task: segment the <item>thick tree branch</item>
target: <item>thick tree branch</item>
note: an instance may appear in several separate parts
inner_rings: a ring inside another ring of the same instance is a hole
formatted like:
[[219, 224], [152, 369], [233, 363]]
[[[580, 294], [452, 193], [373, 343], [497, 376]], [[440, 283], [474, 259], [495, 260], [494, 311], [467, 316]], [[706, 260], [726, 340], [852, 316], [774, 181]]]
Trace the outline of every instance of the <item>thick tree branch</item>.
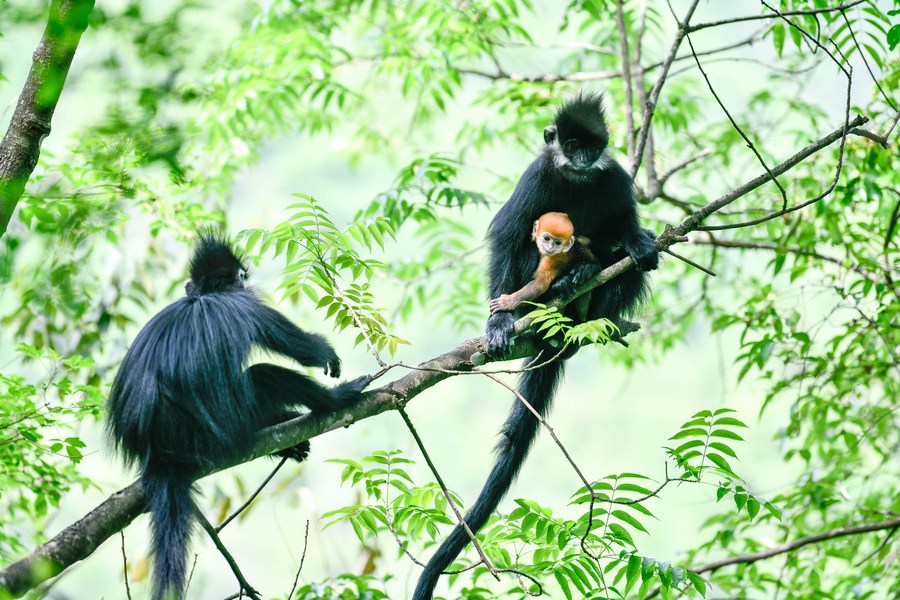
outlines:
[[140, 484], [136, 482], [114, 494], [80, 520], [65, 529], [52, 539], [38, 547], [32, 554], [0, 571], [0, 592], [7, 592], [14, 597], [19, 597], [35, 586], [60, 573], [66, 568], [92, 554], [101, 543], [123, 528], [144, 511], [145, 501]]
[[[417, 395], [452, 375], [452, 371], [469, 370], [473, 368], [470, 358], [477, 353], [486, 354], [486, 339], [482, 337], [465, 341], [453, 350], [421, 365], [425, 370], [416, 370], [397, 380], [379, 388], [366, 392], [361, 402], [342, 412], [323, 415], [307, 414], [262, 431], [248, 456], [238, 457], [206, 475], [273, 453], [329, 431], [346, 427], [359, 420], [400, 408]], [[94, 510], [22, 559], [0, 571], [0, 590], [17, 597], [76, 563], [90, 556], [103, 542], [126, 526], [145, 510], [145, 501], [141, 484], [137, 481], [109, 497]], [[508, 359], [521, 358], [535, 354], [538, 350], [528, 336], [520, 335]], [[516, 332], [524, 334], [528, 326], [524, 319], [517, 323]]]
[[33, 55], [33, 63], [18, 101], [7, 131], [0, 145], [0, 238], [5, 233], [16, 206], [23, 193], [27, 181], [39, 161], [41, 143], [51, 131], [51, 120], [62, 91], [68, 72], [80, 39], [88, 24], [88, 18], [93, 8], [94, 0], [53, 0], [50, 6], [49, 18], [41, 40]]
[[[473, 355], [484, 355], [487, 361], [486, 337], [468, 339], [452, 350], [423, 364], [417, 369], [394, 381], [365, 393], [362, 401], [343, 411], [323, 415], [307, 414], [262, 431], [249, 454], [234, 459], [216, 470], [228, 468], [300, 443], [329, 431], [348, 426], [360, 420], [403, 407], [417, 395], [458, 372], [474, 370]], [[38, 548], [30, 555], [0, 571], [0, 590], [6, 590], [16, 597], [90, 555], [107, 539], [115, 534], [143, 512], [145, 503], [140, 483], [136, 482], [114, 494], [87, 515]], [[658, 247], [663, 250], [684, 239], [685, 234], [696, 229], [705, 218], [769, 181], [769, 174], [763, 174], [696, 211], [677, 227], [667, 229], [658, 239]], [[778, 175], [789, 170], [810, 156], [845, 136], [846, 128], [842, 126], [773, 168], [772, 172]], [[570, 297], [558, 299], [551, 304], [562, 305], [635, 266], [631, 258], [625, 258], [601, 271], [598, 275], [586, 282]], [[516, 337], [508, 360], [534, 355], [538, 351], [528, 331], [529, 319], [520, 319], [516, 324]], [[857, 127], [868, 121], [860, 115], [850, 123], [850, 127]]]

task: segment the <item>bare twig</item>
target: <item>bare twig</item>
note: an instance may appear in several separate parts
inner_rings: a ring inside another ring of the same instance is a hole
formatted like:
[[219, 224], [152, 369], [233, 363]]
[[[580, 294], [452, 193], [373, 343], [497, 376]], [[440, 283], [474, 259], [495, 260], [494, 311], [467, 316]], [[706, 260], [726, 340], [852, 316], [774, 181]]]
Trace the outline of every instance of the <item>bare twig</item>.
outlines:
[[710, 154], [712, 150], [705, 148], [695, 155], [692, 156], [685, 159], [671, 167], [666, 173], [659, 177], [660, 186], [664, 186], [665, 184], [674, 174], [690, 165], [692, 163]]
[[469, 537], [482, 562], [488, 569], [496, 580], [500, 580], [497, 569], [493, 565], [488, 559], [476, 538], [475, 534], [471, 531], [455, 501], [453, 499], [440, 474], [431, 460], [417, 431], [403, 408], [399, 408], [398, 411], [406, 424], [426, 462], [436, 480], [455, 515], [459, 523], [463, 528]]
[[806, 256], [831, 263], [856, 273], [874, 283], [882, 283], [877, 275], [861, 267], [860, 265], [809, 249], [768, 242], [729, 240], [708, 236], [706, 237], [696, 237], [692, 239], [692, 243], [709, 245], [726, 248], [764, 250]]
[[245, 502], [217, 526], [215, 528], [216, 533], [221, 532], [227, 525], [247, 508], [255, 500], [265, 487], [283, 466], [288, 459], [287, 457], [283, 457], [276, 466]]
[[226, 561], [238, 581], [240, 588], [240, 592], [246, 592], [247, 596], [254, 600], [261, 600], [257, 592], [247, 581], [236, 562], [217, 534], [215, 529], [199, 509], [195, 509], [195, 514], [201, 526], [207, 533], [220, 553]]
[[591, 52], [613, 56], [619, 56], [616, 52], [609, 49], [594, 44], [578, 42], [544, 43], [530, 43], [510, 41], [496, 43], [497, 46], [512, 48], [539, 49], [552, 50], [583, 50]]
[[[688, 28], [688, 33], [693, 33], [707, 28], [749, 21], [773, 19], [777, 16], [773, 14], [764, 14], [760, 15], [752, 15], [741, 17], [723, 19], [718, 21], [699, 23]], [[785, 11], [779, 14], [784, 16], [813, 15], [841, 11], [866, 2], [868, 0], [856, 0], [843, 4], [815, 9]]]
[[[713, 55], [739, 48], [744, 46], [751, 45], [760, 40], [767, 28], [762, 28], [754, 33], [750, 36], [741, 41], [707, 50], [695, 53], [700, 57]], [[664, 62], [657, 62], [642, 68], [645, 72], [654, 70], [663, 66]], [[690, 54], [685, 54], [676, 57], [672, 63], [690, 60], [694, 57]]]
[[196, 553], [194, 553], [191, 569], [188, 575], [187, 582], [185, 586], [185, 597], [189, 597], [188, 594], [197, 563], [199, 555]]
[[853, 566], [857, 567], [860, 566], [882, 551], [881, 550], [885, 548], [897, 532], [900, 525], [899, 525], [891, 529], [890, 530], [883, 540], [875, 549], [864, 557]]
[[689, 34], [685, 36], [692, 55], [699, 70], [704, 79], [711, 94], [722, 110], [730, 122], [732, 126], [744, 140], [754, 154], [761, 165], [769, 175], [772, 181], [778, 189], [782, 197], [782, 210], [786, 210], [788, 200], [785, 190], [771, 170], [753, 143], [736, 122], [713, 87], [709, 78], [702, 66], [694, 48]]
[[[533, 577], [516, 569], [496, 569], [487, 557], [467, 523], [427, 452], [417, 431], [403, 408], [397, 409], [414, 439], [427, 464], [455, 515], [459, 524], [463, 527], [480, 558], [480, 564], [484, 565], [498, 582], [500, 580], [499, 573], [512, 573], [520, 577], [525, 577], [537, 585], [540, 591], [536, 594], [523, 590], [529, 595], [541, 595], [543, 589], [539, 582]], [[479, 563], [477, 563], [459, 571], [460, 572], [476, 567]], [[422, 564], [414, 559], [417, 564]]]
[[899, 121], [900, 121], [900, 110], [898, 110], [895, 115], [890, 125], [883, 135], [884, 139], [889, 139], [891, 134]]
[[[528, 75], [509, 73], [501, 69], [491, 72], [469, 68], [460, 68], [456, 70], [463, 74], [486, 78], [494, 81], [505, 80], [516, 82], [540, 83], [601, 81], [613, 79], [624, 76], [621, 70], [583, 71], [568, 73], [547, 73], [535, 75]], [[762, 32], [756, 32], [746, 40], [696, 53], [700, 56], [712, 55], [755, 43], [761, 38]], [[583, 49], [619, 56], [616, 52], [588, 44], [548, 45], [539, 44], [531, 45], [520, 44], [520, 46], [538, 48], [559, 47], [564, 48]], [[645, 72], [657, 69], [663, 66], [665, 62], [657, 62], [641, 69]], [[690, 54], [675, 57], [672, 62], [687, 60], [692, 58]], [[632, 65], [640, 67], [636, 59]]]
[[299, 566], [296, 572], [292, 587], [287, 597], [287, 600], [291, 600], [297, 588], [299, 577], [303, 567], [307, 550], [310, 522], [307, 518], [305, 527], [304, 542], [303, 549]]
[[549, 83], [566, 81], [571, 82], [600, 81], [620, 77], [622, 73], [618, 70], [596, 71], [577, 72], [564, 74], [553, 73], [530, 76], [526, 75], [497, 72], [488, 72], [472, 69], [461, 68], [457, 70], [461, 73], [486, 78], [492, 80], [507, 80], [515, 82], [538, 83]]
[[516, 397], [532, 414], [549, 434], [584, 485], [590, 489], [590, 485], [588, 481], [565, 447], [561, 442], [548, 422], [533, 407], [530, 403], [518, 390], [504, 382], [493, 374], [485, 373], [486, 376], [513, 393]]
[[888, 139], [863, 128], [854, 128], [849, 131], [849, 133], [872, 140], [884, 148], [887, 149], [889, 145]]
[[843, 19], [860, 56], [866, 68], [877, 88], [886, 102], [893, 110], [897, 111], [898, 107], [885, 92], [882, 87], [879, 80], [874, 73], [865, 55], [864, 50], [859, 43], [856, 37], [850, 22], [847, 16], [844, 8], [840, 8], [840, 12]]
[[[695, 567], [688, 568], [689, 572], [700, 573], [711, 572], [729, 566], [739, 564], [749, 564], [753, 563], [797, 550], [805, 546], [852, 535], [858, 535], [878, 531], [900, 528], [900, 517], [880, 522], [855, 526], [841, 527], [801, 538], [791, 542], [775, 546], [767, 550], [749, 554], [736, 556], [708, 563]], [[657, 588], [645, 597], [652, 598], [658, 596], [661, 591]]]
[[128, 575], [128, 571], [127, 556], [125, 546], [125, 539], [124, 530], [120, 531], [121, 551], [123, 566], [123, 574], [126, 592], [126, 596], [128, 600], [132, 600], [130, 588]]
[[662, 251], [678, 259], [712, 277], [716, 277], [716, 273], [709, 269], [689, 259], [674, 252], [671, 249], [667, 248]]
[[[790, 208], [783, 208], [758, 219], [734, 224], [707, 226], [699, 228], [706, 231], [725, 230], [753, 226], [801, 209], [817, 202], [829, 195], [835, 189], [841, 173], [843, 161], [846, 138], [850, 130], [857, 126], [851, 124], [849, 120], [852, 84], [852, 67], [845, 60], [843, 64], [826, 48], [816, 39], [803, 29], [785, 17], [785, 13], [781, 13], [762, 0], [763, 5], [781, 18], [790, 26], [800, 32], [802, 36], [809, 40], [817, 47], [824, 51], [844, 74], [847, 78], [847, 86], [845, 108], [845, 124], [840, 139], [840, 143], [834, 177], [828, 188], [823, 192], [815, 197]], [[835, 45], [836, 52], [840, 53], [840, 49]]]

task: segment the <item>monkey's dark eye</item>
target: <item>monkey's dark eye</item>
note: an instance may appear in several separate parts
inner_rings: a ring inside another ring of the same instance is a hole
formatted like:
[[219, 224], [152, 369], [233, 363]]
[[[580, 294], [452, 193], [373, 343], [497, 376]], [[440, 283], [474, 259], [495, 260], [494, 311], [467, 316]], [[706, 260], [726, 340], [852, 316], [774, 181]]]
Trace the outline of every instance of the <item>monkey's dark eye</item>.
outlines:
[[561, 246], [561, 240], [555, 240], [554, 242], [556, 246]]
[[238, 273], [238, 280], [242, 283], [246, 280], [247, 276], [246, 272], [244, 269], [240, 269]]
[[575, 139], [571, 139], [566, 141], [562, 145], [563, 151], [567, 154], [573, 154], [578, 151], [582, 147], [579, 141]]
[[545, 234], [543, 235], [543, 239], [546, 243], [546, 241], [550, 241], [551, 237], [549, 234]]

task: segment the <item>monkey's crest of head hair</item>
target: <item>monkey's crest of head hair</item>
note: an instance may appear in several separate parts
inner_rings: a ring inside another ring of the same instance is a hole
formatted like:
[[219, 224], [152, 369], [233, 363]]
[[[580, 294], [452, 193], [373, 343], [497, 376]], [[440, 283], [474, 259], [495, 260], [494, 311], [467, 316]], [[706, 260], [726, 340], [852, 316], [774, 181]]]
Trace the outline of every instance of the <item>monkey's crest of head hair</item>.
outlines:
[[248, 271], [241, 255], [236, 253], [229, 238], [222, 232], [214, 230], [207, 230], [199, 234], [190, 263], [190, 277], [193, 284], [190, 295], [199, 295], [221, 291], [236, 286], [241, 287]]
[[568, 239], [574, 235], [574, 227], [567, 213], [557, 212], [548, 212], [540, 216], [538, 220], [540, 229], [557, 237]]
[[578, 96], [569, 100], [559, 107], [555, 121], [559, 138], [562, 142], [569, 139], [589, 140], [594, 139], [601, 141], [604, 146], [608, 143], [609, 135], [605, 120], [605, 115], [602, 104], [604, 95], [594, 92], [581, 92]]

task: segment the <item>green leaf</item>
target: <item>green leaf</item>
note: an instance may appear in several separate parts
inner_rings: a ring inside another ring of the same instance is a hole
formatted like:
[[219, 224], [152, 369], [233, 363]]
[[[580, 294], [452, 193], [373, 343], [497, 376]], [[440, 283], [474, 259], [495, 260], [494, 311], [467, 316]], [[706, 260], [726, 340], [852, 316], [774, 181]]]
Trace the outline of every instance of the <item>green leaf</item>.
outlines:
[[772, 26], [771, 30], [773, 35], [773, 39], [774, 47], [779, 58], [781, 58], [786, 35], [784, 23], [777, 23]]
[[734, 473], [731, 467], [725, 459], [721, 456], [715, 453], [711, 452], [707, 454], [707, 458], [713, 463], [724, 470], [730, 473]]
[[703, 577], [696, 573], [691, 572], [687, 572], [687, 578], [691, 583], [699, 592], [701, 595], [705, 597], [707, 590], [707, 581]]
[[736, 454], [731, 448], [724, 444], [720, 442], [711, 442], [709, 445], [710, 448], [715, 449], [733, 458], [737, 458]]
[[729, 430], [721, 429], [713, 430], [710, 434], [711, 437], [717, 437], [729, 439], [739, 441], [745, 441], [740, 435]]
[[748, 426], [741, 421], [732, 417], [723, 417], [713, 421], [713, 426], [730, 426], [743, 427], [747, 428]]
[[900, 25], [894, 25], [888, 32], [886, 38], [889, 48], [893, 51], [900, 43]]
[[682, 439], [688, 437], [706, 437], [708, 433], [706, 429], [694, 428], [688, 428], [680, 431], [668, 439], [673, 440]]
[[751, 519], [756, 517], [760, 510], [760, 504], [754, 497], [749, 497], [747, 503], [747, 507], [748, 513]]
[[631, 589], [638, 580], [641, 573], [642, 557], [633, 554], [629, 557], [626, 569], [626, 584], [624, 592], [626, 596]]
[[573, 596], [568, 582], [565, 576], [559, 571], [554, 571], [553, 574], [556, 580], [559, 584], [562, 590], [564, 595], [567, 600], [572, 600]]
[[641, 523], [630, 514], [625, 512], [621, 510], [615, 510], [611, 512], [611, 515], [629, 524], [636, 529], [645, 533], [648, 533]]

